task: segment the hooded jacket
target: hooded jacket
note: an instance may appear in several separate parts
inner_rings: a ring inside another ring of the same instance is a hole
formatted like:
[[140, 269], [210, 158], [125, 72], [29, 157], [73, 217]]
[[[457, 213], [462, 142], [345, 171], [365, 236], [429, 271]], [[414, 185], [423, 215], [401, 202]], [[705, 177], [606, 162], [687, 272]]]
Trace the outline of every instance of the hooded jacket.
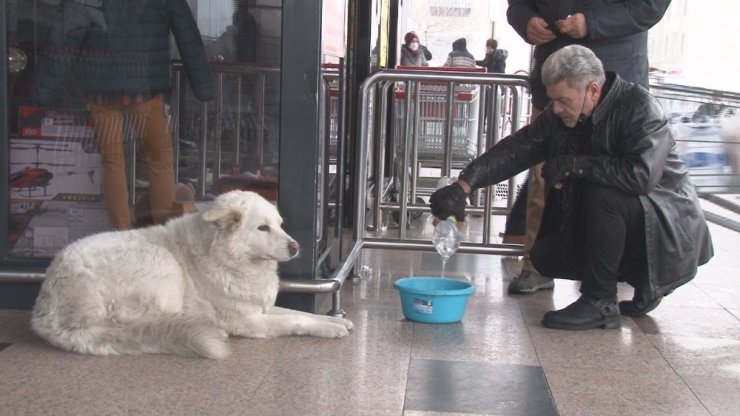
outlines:
[[[686, 167], [678, 155], [676, 145], [661, 106], [644, 88], [623, 80], [615, 73], [607, 72], [607, 81], [603, 95], [591, 117], [592, 126], [590, 141], [589, 168], [585, 174], [586, 187], [591, 183], [615, 188], [625, 193], [637, 196], [643, 208], [650, 288], [653, 296], [663, 295], [694, 278], [698, 265], [706, 263], [713, 255], [711, 237], [694, 188], [689, 179]], [[460, 175], [475, 189], [500, 182], [538, 163], [543, 162], [557, 155], [560, 140], [573, 140], [571, 132], [548, 105], [543, 114], [527, 126], [501, 141], [467, 166]], [[552, 229], [546, 221], [553, 216], [547, 211], [559, 208], [546, 203], [540, 238], [545, 229]]]
[[465, 38], [460, 38], [453, 42], [453, 50], [449, 53], [444, 66], [457, 67], [475, 67], [476, 65], [475, 59], [473, 55], [467, 51]]
[[42, 104], [49, 105], [58, 99], [71, 71], [79, 77], [85, 93], [91, 95], [118, 96], [144, 94], [152, 95], [169, 92], [171, 87], [170, 31], [172, 33], [183, 61], [185, 72], [196, 97], [202, 101], [211, 100], [215, 94], [211, 72], [198, 28], [186, 0], [65, 0], [62, 6], [61, 16], [52, 27], [49, 40], [42, 51], [36, 75], [35, 97]]

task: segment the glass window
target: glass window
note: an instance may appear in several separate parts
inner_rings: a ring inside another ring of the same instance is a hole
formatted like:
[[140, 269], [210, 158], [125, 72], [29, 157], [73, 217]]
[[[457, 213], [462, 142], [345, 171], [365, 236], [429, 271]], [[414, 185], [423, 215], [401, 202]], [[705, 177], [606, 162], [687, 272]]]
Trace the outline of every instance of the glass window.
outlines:
[[251, 189], [274, 201], [277, 197], [282, 2], [273, 0], [176, 0], [165, 2], [42, 0], [6, 0], [6, 31], [9, 61], [7, 118], [9, 137], [9, 205], [7, 253], [12, 257], [49, 258], [68, 243], [92, 233], [162, 223], [211, 200], [215, 195], [233, 189]]

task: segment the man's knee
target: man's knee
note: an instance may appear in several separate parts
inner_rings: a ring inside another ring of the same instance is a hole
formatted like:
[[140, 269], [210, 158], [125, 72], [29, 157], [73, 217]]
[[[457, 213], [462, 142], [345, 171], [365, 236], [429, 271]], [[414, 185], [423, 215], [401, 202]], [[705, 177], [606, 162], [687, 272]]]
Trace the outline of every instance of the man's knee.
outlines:
[[590, 184], [586, 188], [583, 203], [583, 218], [603, 218], [600, 214], [615, 215], [627, 219], [632, 218], [636, 220], [642, 218], [642, 206], [637, 195], [626, 193], [614, 187], [604, 186]]

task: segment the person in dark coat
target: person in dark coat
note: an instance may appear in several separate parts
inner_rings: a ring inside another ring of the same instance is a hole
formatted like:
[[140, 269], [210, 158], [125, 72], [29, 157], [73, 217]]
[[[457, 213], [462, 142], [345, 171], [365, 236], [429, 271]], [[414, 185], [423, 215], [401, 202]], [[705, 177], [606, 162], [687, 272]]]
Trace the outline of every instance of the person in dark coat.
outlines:
[[485, 58], [482, 60], [476, 61], [476, 64], [486, 68], [488, 73], [505, 73], [506, 61], [508, 55], [508, 51], [502, 49], [498, 49], [498, 42], [492, 38], [487, 40], [486, 45], [486, 51]]
[[[532, 100], [532, 118], [536, 118], [549, 102], [542, 79], [542, 66], [548, 56], [567, 45], [579, 44], [590, 48], [601, 61], [605, 70], [617, 73], [622, 78], [648, 88], [647, 30], [661, 20], [671, 0], [626, 0], [616, 1], [594, 0], [508, 0], [507, 21], [526, 42], [535, 45], [533, 53], [533, 67], [529, 77]], [[528, 182], [519, 194], [517, 200], [507, 218], [507, 224], [503, 242], [508, 243], [523, 243], [525, 254], [521, 274], [510, 283], [508, 290], [512, 293], [529, 293], [554, 287], [552, 279], [533, 269], [528, 255], [541, 222], [544, 193], [544, 184], [541, 179], [541, 165], [536, 165], [530, 171]], [[528, 197], [528, 203], [521, 203], [524, 197]], [[524, 234], [517, 234], [523, 232], [516, 228], [525, 228]]]
[[[546, 275], [581, 280], [579, 299], [564, 309], [544, 314], [543, 326], [562, 329], [615, 328], [620, 326], [620, 315], [643, 316], [657, 306], [663, 297], [695, 277], [698, 266], [707, 262], [713, 255], [711, 239], [704, 215], [660, 104], [646, 89], [611, 72], [605, 73], [601, 63], [590, 49], [572, 44], [552, 54], [542, 66], [543, 81], [551, 102], [540, 117], [494, 146], [463, 169], [457, 182], [435, 192], [430, 199], [432, 212], [437, 218], [464, 217], [465, 199], [472, 190], [497, 183], [543, 161], [543, 176], [547, 186], [543, 222], [531, 252], [531, 262]], [[633, 299], [617, 303], [617, 281], [626, 281], [635, 288]]]
[[108, 0], [104, 1], [66, 0], [61, 5], [61, 14], [52, 27], [49, 40], [42, 51], [35, 79], [34, 98], [43, 105], [55, 105], [71, 74], [79, 78], [93, 119], [101, 156], [105, 202], [111, 224], [116, 229], [130, 229], [132, 220], [130, 211], [124, 154], [124, 125], [142, 140], [142, 158], [147, 167], [152, 215], [155, 223], [163, 223], [171, 217], [175, 194], [173, 148], [165, 102], [171, 89], [170, 32], [172, 33], [183, 61], [183, 67], [195, 96], [202, 101], [213, 100], [215, 93], [212, 76], [199, 30], [186, 0]]

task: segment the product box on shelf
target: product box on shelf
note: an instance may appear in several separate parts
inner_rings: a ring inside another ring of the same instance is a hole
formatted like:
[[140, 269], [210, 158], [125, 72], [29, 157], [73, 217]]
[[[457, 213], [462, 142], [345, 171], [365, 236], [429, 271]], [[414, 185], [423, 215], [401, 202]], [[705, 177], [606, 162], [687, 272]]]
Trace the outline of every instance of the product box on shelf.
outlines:
[[11, 255], [26, 257], [52, 257], [66, 245], [80, 238], [97, 233], [111, 230], [107, 214], [102, 199], [100, 195], [71, 194], [57, 194], [53, 200], [41, 200], [11, 199], [10, 234]]
[[59, 193], [86, 194], [99, 195], [101, 191], [101, 161], [94, 140], [36, 139], [10, 139], [10, 170], [9, 185], [11, 198], [40, 199], [51, 199]]
[[92, 138], [95, 136], [92, 118], [87, 110], [83, 109], [67, 109], [51, 108], [31, 106], [21, 106], [19, 109], [19, 118], [20, 134], [22, 137], [65, 138]]

